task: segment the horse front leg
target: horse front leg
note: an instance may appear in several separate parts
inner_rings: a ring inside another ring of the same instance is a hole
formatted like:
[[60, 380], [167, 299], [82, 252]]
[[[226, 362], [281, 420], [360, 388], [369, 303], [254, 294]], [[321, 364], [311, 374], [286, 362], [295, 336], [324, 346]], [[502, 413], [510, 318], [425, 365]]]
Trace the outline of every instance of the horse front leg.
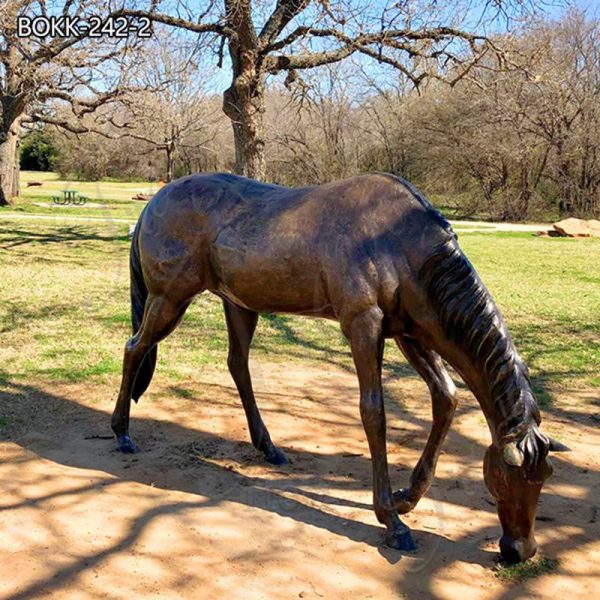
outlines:
[[352, 318], [349, 323], [342, 323], [342, 328], [349, 339], [358, 376], [360, 391], [360, 414], [367, 438], [371, 455], [373, 474], [373, 498], [374, 510], [378, 520], [387, 527], [386, 545], [399, 550], [413, 551], [417, 548], [409, 528], [401, 521], [395, 507], [389, 477], [386, 444], [386, 422], [382, 389], [381, 370], [384, 342], [382, 331], [383, 314], [378, 307], [374, 307]]
[[431, 396], [433, 423], [424, 450], [410, 477], [410, 486], [394, 493], [395, 505], [399, 513], [404, 514], [412, 510], [429, 489], [433, 481], [438, 460], [442, 446], [452, 422], [457, 404], [456, 388], [446, 369], [439, 355], [423, 346], [420, 342], [413, 338], [405, 336], [395, 338], [399, 347], [409, 362], [428, 385]]

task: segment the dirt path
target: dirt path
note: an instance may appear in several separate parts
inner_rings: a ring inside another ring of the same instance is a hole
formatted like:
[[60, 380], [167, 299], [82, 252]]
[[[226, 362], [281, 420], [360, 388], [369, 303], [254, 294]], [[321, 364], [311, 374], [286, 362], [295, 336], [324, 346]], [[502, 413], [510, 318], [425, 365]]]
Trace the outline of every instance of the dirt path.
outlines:
[[136, 219], [113, 218], [112, 216], [108, 215], [105, 217], [88, 217], [84, 216], [70, 215], [63, 213], [52, 215], [25, 214], [21, 213], [5, 213], [0, 213], [0, 217], [3, 218], [18, 220], [35, 220], [56, 221], [60, 222], [65, 221], [113, 223], [126, 223], [135, 224]]
[[477, 231], [478, 233], [503, 231], [512, 232], [530, 232], [547, 231], [552, 229], [552, 224], [520, 223], [497, 222], [475, 221], [453, 221], [450, 222], [459, 231], [466, 232]]
[[[546, 231], [553, 227], [548, 224], [499, 223], [479, 221], [451, 221], [452, 225], [457, 227], [457, 231], [466, 232], [491, 233], [500, 231], [531, 232]], [[82, 222], [94, 222], [98, 221], [103, 222], [108, 221], [118, 223], [127, 223], [134, 224], [136, 219], [129, 219], [106, 217], [90, 217], [74, 215], [69, 215], [64, 213], [53, 215], [42, 215], [4, 212], [0, 212], [0, 217], [11, 219], [26, 219], [51, 220], [62, 221], [66, 220]], [[90, 209], [94, 206], [89, 205]]]
[[[113, 385], [37, 387], [4, 382], [0, 397], [8, 425], [0, 449], [0, 598], [15, 600], [46, 598], [74, 599], [351, 598], [471, 599], [558, 598], [594, 598], [600, 585], [599, 501], [600, 487], [597, 423], [563, 404], [548, 417], [546, 429], [574, 448], [572, 454], [556, 456], [554, 476], [541, 501], [538, 540], [543, 554], [560, 559], [556, 572], [514, 586], [494, 576], [499, 525], [482, 482], [481, 462], [488, 435], [483, 419], [469, 394], [461, 392], [461, 408], [441, 459], [436, 482], [429, 495], [405, 521], [414, 529], [420, 551], [412, 557], [384, 547], [381, 529], [371, 510], [370, 466], [357, 406], [355, 376], [337, 367], [253, 364], [259, 402], [273, 438], [285, 448], [293, 463], [282, 470], [265, 465], [249, 444], [243, 413], [228, 374], [207, 372], [197, 380], [175, 385], [159, 375], [150, 393], [133, 410], [133, 434], [144, 452], [130, 458], [113, 452], [113, 440], [104, 438], [114, 395]], [[429, 424], [428, 397], [424, 384], [412, 377], [386, 381], [391, 472], [396, 485], [404, 483], [423, 446]]]

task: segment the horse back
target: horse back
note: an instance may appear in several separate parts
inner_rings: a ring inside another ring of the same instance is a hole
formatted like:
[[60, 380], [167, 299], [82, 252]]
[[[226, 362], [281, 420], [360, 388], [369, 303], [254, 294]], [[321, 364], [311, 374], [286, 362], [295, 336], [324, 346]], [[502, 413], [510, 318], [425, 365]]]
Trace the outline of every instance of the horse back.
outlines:
[[399, 286], [409, 283], [415, 260], [442, 234], [443, 226], [431, 213], [431, 205], [397, 178], [382, 174], [365, 175], [326, 185], [296, 189], [265, 184], [233, 175], [216, 174], [186, 177], [162, 188], [149, 204], [143, 218], [140, 235], [140, 251], [145, 276], [157, 287], [182, 285], [187, 293], [208, 289], [240, 305], [258, 312], [292, 312], [334, 317], [348, 304], [376, 302], [393, 311]]

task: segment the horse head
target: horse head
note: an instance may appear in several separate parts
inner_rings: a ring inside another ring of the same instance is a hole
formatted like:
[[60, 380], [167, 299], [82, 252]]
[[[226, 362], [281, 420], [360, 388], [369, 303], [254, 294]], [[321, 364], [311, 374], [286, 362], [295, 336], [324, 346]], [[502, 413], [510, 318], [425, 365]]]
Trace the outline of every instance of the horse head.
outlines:
[[552, 465], [548, 457], [549, 451], [568, 451], [567, 447], [542, 435], [534, 425], [519, 442], [515, 441], [502, 442], [490, 445], [486, 452], [484, 462], [484, 477], [488, 489], [496, 501], [497, 509], [503, 532], [500, 542], [501, 557], [507, 562], [514, 563], [529, 559], [536, 553], [537, 547], [534, 532], [538, 500], [543, 484], [553, 471]]

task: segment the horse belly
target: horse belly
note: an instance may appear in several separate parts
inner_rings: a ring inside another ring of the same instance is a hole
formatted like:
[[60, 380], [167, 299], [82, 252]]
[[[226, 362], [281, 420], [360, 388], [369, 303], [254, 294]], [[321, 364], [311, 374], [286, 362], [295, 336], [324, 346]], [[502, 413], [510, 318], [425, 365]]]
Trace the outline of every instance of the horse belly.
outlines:
[[330, 306], [321, 276], [321, 268], [317, 261], [304, 253], [289, 249], [284, 252], [265, 252], [246, 247], [234, 247], [220, 243], [213, 245], [212, 259], [213, 269], [216, 275], [215, 287], [213, 291], [239, 305], [257, 312], [284, 312], [330, 316]]

